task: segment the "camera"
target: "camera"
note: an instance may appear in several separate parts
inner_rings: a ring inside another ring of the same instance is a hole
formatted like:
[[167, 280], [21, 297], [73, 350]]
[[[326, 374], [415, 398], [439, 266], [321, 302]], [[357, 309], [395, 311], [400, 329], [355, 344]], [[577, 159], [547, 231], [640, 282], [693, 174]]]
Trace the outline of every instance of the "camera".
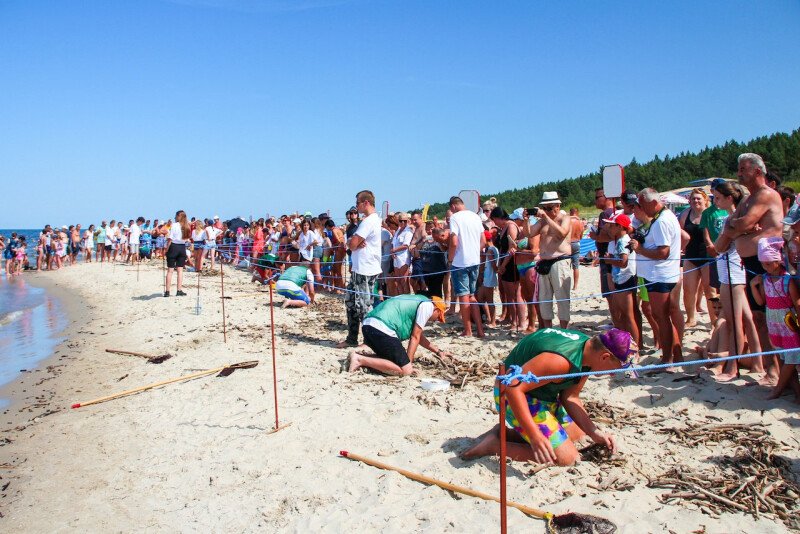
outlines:
[[530, 207], [532, 208], [527, 208], [528, 214], [529, 216], [538, 217], [539, 208], [537, 207]]
[[639, 230], [635, 230], [631, 235], [631, 239], [636, 240], [641, 245], [643, 245], [645, 241], [645, 234]]

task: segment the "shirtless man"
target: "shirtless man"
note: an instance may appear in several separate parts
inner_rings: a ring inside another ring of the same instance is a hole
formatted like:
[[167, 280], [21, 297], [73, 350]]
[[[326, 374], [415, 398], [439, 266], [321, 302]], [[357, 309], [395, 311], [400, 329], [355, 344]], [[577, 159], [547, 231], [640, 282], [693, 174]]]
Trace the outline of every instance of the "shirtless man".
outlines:
[[561, 328], [567, 328], [570, 318], [570, 296], [572, 285], [572, 272], [568, 261], [571, 257], [570, 237], [571, 233], [571, 220], [569, 215], [561, 211], [561, 202], [556, 191], [543, 192], [538, 213], [540, 219], [530, 228], [530, 237], [540, 235], [539, 252], [540, 257], [536, 269], [539, 274], [539, 296], [541, 317], [545, 327], [551, 327], [554, 316], [553, 309], [553, 297], [557, 300], [558, 315]]
[[78, 224], [71, 228], [70, 235], [70, 248], [71, 256], [70, 260], [73, 265], [77, 263], [77, 257], [81, 249], [81, 226], [82, 225]]
[[[757, 246], [759, 239], [766, 237], [781, 236], [783, 229], [783, 209], [780, 195], [766, 184], [766, 168], [762, 158], [758, 154], [744, 153], [738, 157], [738, 175], [740, 184], [749, 189], [750, 195], [741, 202], [725, 226], [723, 234], [735, 240], [735, 245], [744, 265], [747, 283], [745, 289], [763, 351], [771, 351], [765, 317], [765, 307], [757, 303], [752, 294], [750, 283], [752, 279], [765, 272], [757, 256]], [[777, 359], [775, 355], [761, 357], [768, 374], [759, 383], [772, 385], [777, 381], [778, 373]]]
[[573, 272], [573, 290], [577, 290], [579, 279], [580, 242], [584, 231], [585, 225], [579, 216], [579, 212], [577, 208], [570, 208], [570, 221], [571, 227], [570, 232], [571, 264]]

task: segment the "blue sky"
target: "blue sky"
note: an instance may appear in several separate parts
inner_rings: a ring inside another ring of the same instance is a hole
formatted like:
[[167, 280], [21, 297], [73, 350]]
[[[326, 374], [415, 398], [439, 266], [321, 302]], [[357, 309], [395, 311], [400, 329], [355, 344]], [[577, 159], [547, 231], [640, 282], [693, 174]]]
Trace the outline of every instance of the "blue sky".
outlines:
[[177, 0], [100, 1], [0, 1], [0, 180], [4, 191], [0, 227], [33, 227], [117, 218], [170, 216], [179, 208], [198, 216], [260, 216], [298, 209], [342, 215], [359, 189], [369, 188], [395, 209], [410, 209], [469, 188], [492, 192], [590, 172], [605, 164], [639, 160], [800, 127], [800, 1], [761, 2], [485, 2], [286, 0], [275, 1]]

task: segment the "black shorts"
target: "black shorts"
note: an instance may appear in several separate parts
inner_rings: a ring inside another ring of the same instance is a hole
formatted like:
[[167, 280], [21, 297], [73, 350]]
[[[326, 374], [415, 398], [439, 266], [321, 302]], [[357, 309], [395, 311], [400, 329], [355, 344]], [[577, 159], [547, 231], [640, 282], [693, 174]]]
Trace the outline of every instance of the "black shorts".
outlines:
[[378, 358], [384, 359], [392, 362], [402, 368], [411, 362], [406, 351], [401, 342], [397, 337], [390, 336], [369, 325], [364, 325], [362, 328], [362, 334], [366, 345], [375, 353]]
[[675, 287], [678, 283], [650, 282], [643, 279], [645, 286], [647, 290], [648, 294], [657, 293], [670, 293]]
[[111, 252], [113, 249], [113, 245], [105, 245], [104, 247], [106, 251]]
[[761, 263], [757, 256], [742, 257], [741, 259], [745, 270], [746, 282], [745, 290], [748, 303], [749, 303], [751, 311], [764, 312], [765, 310], [765, 305], [759, 305], [754, 299], [750, 283], [756, 276], [766, 273], [766, 272]]
[[513, 261], [509, 261], [506, 265], [504, 272], [500, 276], [500, 280], [504, 282], [511, 283], [518, 282], [520, 279], [519, 273]]
[[186, 248], [185, 244], [181, 244], [171, 243], [167, 252], [166, 259], [168, 268], [181, 268], [185, 267], [186, 259]]
[[631, 291], [635, 292], [638, 286], [638, 276], [632, 276], [622, 284], [615, 284], [615, 288], [617, 293], [622, 293], [627, 291]]
[[717, 261], [709, 262], [709, 285], [717, 290], [721, 289], [720, 288], [720, 284], [719, 275], [717, 268]]

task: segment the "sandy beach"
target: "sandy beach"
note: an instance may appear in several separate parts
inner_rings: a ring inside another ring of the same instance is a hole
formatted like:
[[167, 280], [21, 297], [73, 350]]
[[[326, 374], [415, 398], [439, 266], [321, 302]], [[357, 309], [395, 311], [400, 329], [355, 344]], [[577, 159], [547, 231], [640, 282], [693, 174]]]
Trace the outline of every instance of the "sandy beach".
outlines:
[[[419, 388], [419, 376], [404, 379], [341, 371], [347, 352], [332, 347], [345, 336], [345, 310], [340, 298], [322, 294], [311, 309], [275, 309], [278, 390], [282, 430], [273, 434], [274, 420], [268, 293], [244, 272], [224, 268], [228, 343], [223, 342], [219, 276], [201, 276], [201, 314], [195, 314], [196, 273], [186, 275], [188, 297], [162, 298], [163, 278], [160, 261], [135, 267], [84, 264], [57, 272], [26, 275], [29, 283], [46, 287], [64, 302], [70, 321], [66, 340], [49, 359], [4, 390], [12, 402], [0, 419], [0, 528], [7, 532], [191, 531], [384, 532], [487, 532], [499, 530], [499, 505], [459, 496], [338, 456], [343, 449], [416, 472], [495, 495], [499, 492], [497, 457], [464, 462], [457, 455], [497, 421], [492, 398], [493, 370], [522, 335], [493, 329], [485, 340], [459, 338], [457, 318], [428, 328], [430, 338], [477, 371], [446, 392], [430, 393]], [[685, 499], [660, 502], [671, 490], [647, 485], [673, 471], [711, 473], [716, 458], [736, 452], [733, 442], [695, 441], [681, 431], [689, 425], [762, 425], [796, 473], [800, 471], [797, 407], [786, 397], [778, 401], [764, 401], [767, 391], [747, 376], [731, 384], [718, 384], [689, 367], [683, 373], [590, 378], [582, 397], [606, 415], [598, 425], [618, 436], [622, 452], [613, 458], [537, 470], [533, 464], [508, 463], [508, 497], [514, 501], [556, 513], [575, 511], [611, 519], [621, 532], [789, 532], [789, 527], [775, 516], [725, 512], [718, 516]], [[247, 360], [259, 360], [260, 365], [223, 377], [209, 376], [78, 409], [69, 409], [75, 403], [186, 374]], [[573, 302], [573, 327], [592, 333], [608, 320], [604, 301], [592, 298]], [[509, 508], [509, 531], [545, 532], [545, 523]], [[597, 268], [582, 267], [578, 297], [594, 294], [599, 286]], [[104, 351], [111, 348], [175, 356], [160, 364]], [[422, 349], [418, 363], [421, 376], [441, 376], [446, 372]], [[686, 332], [685, 348], [708, 337], [707, 323]], [[651, 354], [640, 363], [656, 363]]]

